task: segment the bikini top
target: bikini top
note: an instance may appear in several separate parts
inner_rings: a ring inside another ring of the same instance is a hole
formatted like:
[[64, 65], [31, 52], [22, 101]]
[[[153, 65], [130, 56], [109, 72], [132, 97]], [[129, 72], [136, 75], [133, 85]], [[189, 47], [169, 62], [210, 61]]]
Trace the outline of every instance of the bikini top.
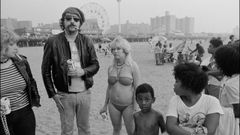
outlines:
[[108, 82], [110, 85], [114, 85], [117, 81], [118, 82], [123, 85], [128, 86], [132, 84], [133, 82], [132, 71], [131, 67], [125, 64], [119, 67], [113, 66], [112, 65], [109, 69], [109, 73]]

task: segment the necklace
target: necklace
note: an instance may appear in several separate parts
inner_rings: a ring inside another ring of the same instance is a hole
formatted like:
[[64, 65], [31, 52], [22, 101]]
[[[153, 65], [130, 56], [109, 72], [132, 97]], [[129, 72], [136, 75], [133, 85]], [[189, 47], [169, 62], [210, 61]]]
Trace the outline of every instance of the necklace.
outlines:
[[116, 64], [116, 68], [119, 69], [120, 69], [126, 64], [124, 63], [120, 65]]
[[9, 58], [6, 59], [1, 61], [0, 63], [3, 64], [7, 62], [8, 62]]

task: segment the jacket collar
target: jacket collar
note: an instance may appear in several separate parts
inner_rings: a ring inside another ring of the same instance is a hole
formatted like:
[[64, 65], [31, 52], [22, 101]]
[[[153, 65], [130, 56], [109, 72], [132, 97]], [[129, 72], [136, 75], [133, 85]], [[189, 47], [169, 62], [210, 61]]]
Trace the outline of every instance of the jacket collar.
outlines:
[[[63, 42], [67, 42], [67, 39], [65, 35], [65, 32], [64, 31], [60, 33], [60, 37], [65, 41]], [[79, 32], [76, 37], [75, 42], [76, 43], [78, 43], [80, 41], [81, 37], [81, 33]]]

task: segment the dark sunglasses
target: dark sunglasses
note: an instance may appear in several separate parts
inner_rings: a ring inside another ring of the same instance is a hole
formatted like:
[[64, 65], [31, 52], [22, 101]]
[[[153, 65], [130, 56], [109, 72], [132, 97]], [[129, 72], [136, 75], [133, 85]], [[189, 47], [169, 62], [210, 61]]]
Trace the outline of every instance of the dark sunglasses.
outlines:
[[81, 20], [79, 18], [68, 16], [67, 16], [64, 18], [68, 21], [71, 21], [72, 19], [76, 22], [79, 22]]

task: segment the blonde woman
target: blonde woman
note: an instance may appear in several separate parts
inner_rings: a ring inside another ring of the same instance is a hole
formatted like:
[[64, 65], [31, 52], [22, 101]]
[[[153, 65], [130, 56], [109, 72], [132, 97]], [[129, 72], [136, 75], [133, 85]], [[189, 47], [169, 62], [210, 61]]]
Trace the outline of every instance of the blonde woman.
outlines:
[[130, 50], [131, 52], [131, 47], [127, 41], [121, 37], [116, 37], [110, 45], [111, 51], [114, 57], [113, 62], [109, 67], [108, 70], [108, 85], [106, 93], [106, 97], [105, 102], [103, 107], [100, 111], [100, 114], [108, 112], [107, 111], [107, 107], [108, 109], [111, 120], [113, 127], [113, 135], [119, 135], [121, 130], [122, 122], [122, 118], [123, 118], [128, 135], [132, 135], [133, 133], [134, 128], [133, 119], [133, 114], [136, 109], [137, 105], [135, 99], [135, 90], [139, 84], [140, 74], [138, 66], [134, 60], [133, 62], [131, 55]]
[[[17, 44], [18, 36], [11, 31], [5, 28], [1, 28], [1, 49], [0, 47], [1, 55], [0, 77], [1, 75], [0, 84], [0, 98], [8, 99], [10, 100], [11, 112], [5, 108], [1, 104], [0, 112], [1, 116], [6, 116], [6, 119], [0, 121], [0, 134], [4, 134], [3, 132], [3, 127], [6, 135], [7, 134], [16, 135], [35, 135], [36, 122], [34, 113], [32, 109], [33, 106], [40, 107], [40, 98], [37, 87], [36, 82], [33, 77], [31, 71], [29, 64], [25, 56], [18, 55], [18, 49]], [[8, 127], [9, 131], [7, 129]], [[7, 127], [6, 126], [7, 122]]]

